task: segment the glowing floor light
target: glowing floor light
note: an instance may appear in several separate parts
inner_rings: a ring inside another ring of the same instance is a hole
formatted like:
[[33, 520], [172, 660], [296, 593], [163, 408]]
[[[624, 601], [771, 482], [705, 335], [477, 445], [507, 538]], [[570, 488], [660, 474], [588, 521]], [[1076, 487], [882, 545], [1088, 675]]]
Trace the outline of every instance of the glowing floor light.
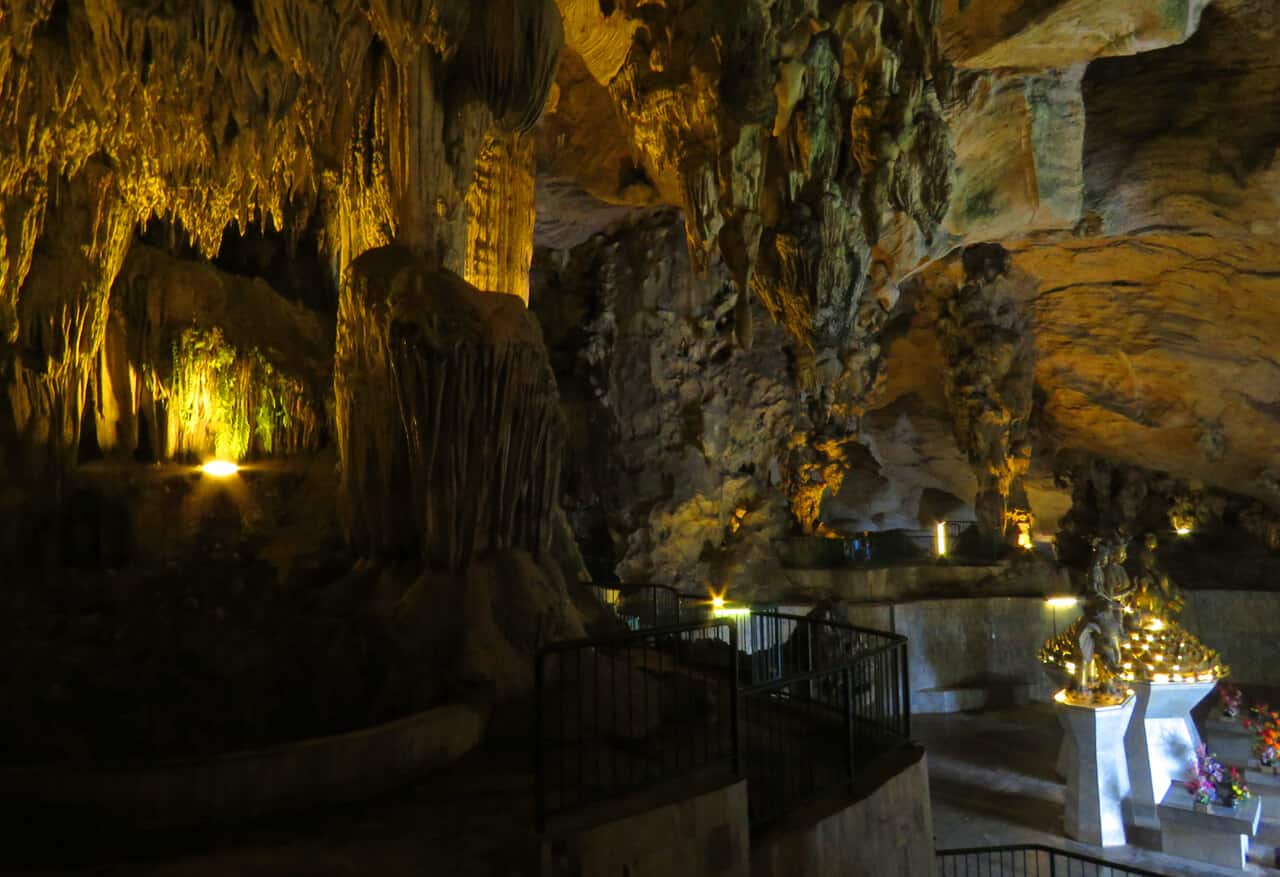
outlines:
[[947, 541], [946, 522], [939, 522], [936, 526], [936, 532], [935, 541], [936, 553], [938, 557], [945, 557], [948, 549]]
[[1045, 603], [1052, 608], [1071, 608], [1077, 605], [1078, 598], [1074, 596], [1056, 596], [1047, 598]]
[[1175, 533], [1180, 536], [1184, 536], [1189, 535], [1192, 531], [1191, 527], [1185, 526], [1180, 526], [1175, 529]]
[[224, 478], [235, 474], [239, 471], [239, 467], [235, 462], [224, 460], [210, 460], [202, 465], [201, 470], [206, 474], [218, 478]]

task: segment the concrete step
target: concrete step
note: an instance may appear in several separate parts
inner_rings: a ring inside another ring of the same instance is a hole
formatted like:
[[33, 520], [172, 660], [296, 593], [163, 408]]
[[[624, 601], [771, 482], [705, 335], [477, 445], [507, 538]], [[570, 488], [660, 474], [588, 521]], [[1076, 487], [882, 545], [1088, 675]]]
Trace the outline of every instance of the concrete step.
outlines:
[[994, 679], [990, 680], [975, 680], [967, 684], [914, 690], [911, 694], [912, 713], [949, 713], [973, 711], [983, 709], [1025, 705], [1034, 701], [1038, 683]]

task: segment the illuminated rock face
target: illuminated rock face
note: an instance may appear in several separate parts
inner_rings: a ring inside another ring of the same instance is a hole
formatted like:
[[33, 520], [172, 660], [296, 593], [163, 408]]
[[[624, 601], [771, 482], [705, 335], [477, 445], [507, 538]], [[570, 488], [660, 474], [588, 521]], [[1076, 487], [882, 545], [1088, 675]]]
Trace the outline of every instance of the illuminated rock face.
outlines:
[[790, 435], [808, 420], [784, 351], [786, 332], [765, 318], [758, 303], [759, 341], [748, 352], [734, 342], [734, 315], [738, 295], [724, 266], [715, 261], [704, 277], [692, 273], [683, 229], [673, 211], [661, 211], [574, 249], [562, 265], [556, 254], [541, 250], [535, 263], [532, 309], [545, 329], [568, 423], [564, 508], [596, 576], [610, 574], [616, 565], [627, 580], [676, 582], [694, 591], [713, 583], [732, 583], [736, 596], [778, 580], [770, 540], [788, 533], [789, 503], [781, 485]]
[[[997, 0], [595, 2], [591, 0], [393, 0], [172, 4], [19, 0], [0, 26], [0, 186], [0, 468], [60, 475], [76, 461], [88, 399], [100, 449], [138, 449], [141, 418], [159, 419], [158, 402], [128, 371], [144, 361], [133, 339], [161, 322], [112, 305], [137, 224], [157, 216], [183, 234], [169, 255], [208, 260], [254, 225], [310, 242], [336, 285], [363, 254], [393, 246], [413, 255], [415, 277], [458, 276], [475, 289], [528, 299], [535, 238], [565, 283], [595, 283], [612, 313], [646, 314], [647, 323], [609, 356], [657, 362], [659, 409], [690, 435], [731, 435], [689, 463], [691, 441], [666, 442], [608, 516], [633, 570], [702, 578], [727, 538], [757, 542], [723, 567], [736, 571], [778, 534], [923, 524], [929, 503], [1009, 532], [1056, 518], [1069, 494], [1048, 478], [1054, 453], [1083, 453], [1252, 498], [1267, 518], [1280, 502], [1280, 376], [1267, 349], [1276, 321], [1276, 15], [1270, 0]], [[285, 362], [288, 428], [257, 427], [260, 399], [231, 414], [234, 454], [307, 450], [344, 428], [324, 412], [328, 371]], [[386, 424], [401, 402], [345, 398], [343, 385], [393, 361], [362, 290], [345, 288], [335, 409], [364, 404]], [[397, 455], [370, 437], [343, 482], [389, 517]], [[460, 563], [470, 537], [422, 537], [439, 514], [422, 511], [407, 534], [351, 534], [360, 551], [430, 546], [434, 563]], [[200, 412], [150, 438], [155, 454], [218, 452], [217, 437]], [[661, 207], [677, 209], [685, 254], [652, 247], [648, 221], [598, 231]], [[641, 404], [618, 393], [604, 400], [620, 431], [612, 452], [649, 431]], [[217, 328], [235, 351], [289, 347], [234, 339], [230, 316]], [[626, 258], [664, 261], [639, 273], [603, 252], [615, 243]], [[618, 339], [589, 326], [591, 356]], [[645, 287], [643, 308], [626, 305], [627, 281]], [[544, 541], [501, 525], [497, 541]], [[696, 484], [683, 499], [648, 482]], [[680, 301], [709, 276], [715, 294]], [[261, 287], [230, 285], [236, 295], [270, 297]], [[166, 359], [154, 334], [145, 361]], [[532, 456], [522, 480], [542, 478]], [[1224, 142], [1222, 119], [1241, 120]]]
[[149, 246], [134, 245], [113, 286], [107, 327], [90, 386], [95, 445], [106, 455], [130, 454], [162, 460], [180, 457], [237, 459], [313, 451], [321, 446], [327, 434], [326, 402], [332, 385], [332, 325], [300, 305], [290, 303], [261, 281], [231, 275], [203, 264], [177, 259]]

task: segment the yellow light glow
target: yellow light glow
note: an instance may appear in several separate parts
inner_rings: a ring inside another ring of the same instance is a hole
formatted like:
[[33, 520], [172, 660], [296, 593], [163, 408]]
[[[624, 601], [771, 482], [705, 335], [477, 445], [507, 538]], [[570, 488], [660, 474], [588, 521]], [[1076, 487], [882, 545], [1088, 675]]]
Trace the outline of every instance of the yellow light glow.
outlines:
[[712, 596], [711, 604], [714, 610], [724, 609], [725, 604], [724, 597], [717, 595]]
[[1070, 608], [1075, 607], [1078, 603], [1078, 598], [1074, 596], [1054, 596], [1046, 599], [1046, 605], [1055, 608]]
[[1152, 631], [1161, 631], [1165, 626], [1163, 619], [1156, 617], [1151, 617], [1146, 624], [1146, 629]]
[[1155, 673], [1153, 676], [1153, 681], [1156, 683], [1168, 683], [1170, 680], [1168, 673]]
[[945, 557], [948, 550], [947, 541], [946, 526], [945, 522], [939, 522], [936, 526], [936, 534], [935, 538], [936, 552], [938, 557]]
[[712, 615], [716, 618], [722, 618], [743, 617], [748, 616], [752, 613], [750, 607], [722, 607], [720, 608], [713, 608]]
[[1184, 526], [1180, 526], [1175, 529], [1175, 533], [1180, 536], [1184, 536], [1189, 535], [1192, 531], [1191, 527]]
[[1025, 550], [1031, 550], [1035, 547], [1033, 541], [1029, 533], [1024, 531], [1019, 533], [1017, 540], [1018, 547], [1019, 547]]
[[201, 470], [206, 474], [218, 478], [224, 478], [235, 474], [239, 471], [239, 467], [235, 462], [224, 460], [210, 460], [202, 465]]
[[1073, 673], [1076, 671], [1076, 664], [1071, 661], [1065, 661], [1064, 664], [1065, 668], [1068, 672]]

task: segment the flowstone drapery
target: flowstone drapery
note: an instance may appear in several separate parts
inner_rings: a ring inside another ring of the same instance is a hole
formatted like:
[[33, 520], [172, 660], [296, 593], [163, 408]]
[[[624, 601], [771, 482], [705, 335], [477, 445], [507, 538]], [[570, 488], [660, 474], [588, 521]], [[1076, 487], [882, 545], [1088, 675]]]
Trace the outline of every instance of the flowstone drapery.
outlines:
[[454, 275], [433, 270], [406, 249], [393, 247], [370, 251], [353, 264], [341, 296], [335, 385], [337, 430], [342, 462], [345, 510], [349, 537], [356, 551], [378, 555], [419, 553], [433, 568], [462, 568], [482, 549], [521, 548], [537, 553], [547, 550], [558, 493], [563, 428], [556, 389], [537, 322], [516, 296], [481, 292]]

